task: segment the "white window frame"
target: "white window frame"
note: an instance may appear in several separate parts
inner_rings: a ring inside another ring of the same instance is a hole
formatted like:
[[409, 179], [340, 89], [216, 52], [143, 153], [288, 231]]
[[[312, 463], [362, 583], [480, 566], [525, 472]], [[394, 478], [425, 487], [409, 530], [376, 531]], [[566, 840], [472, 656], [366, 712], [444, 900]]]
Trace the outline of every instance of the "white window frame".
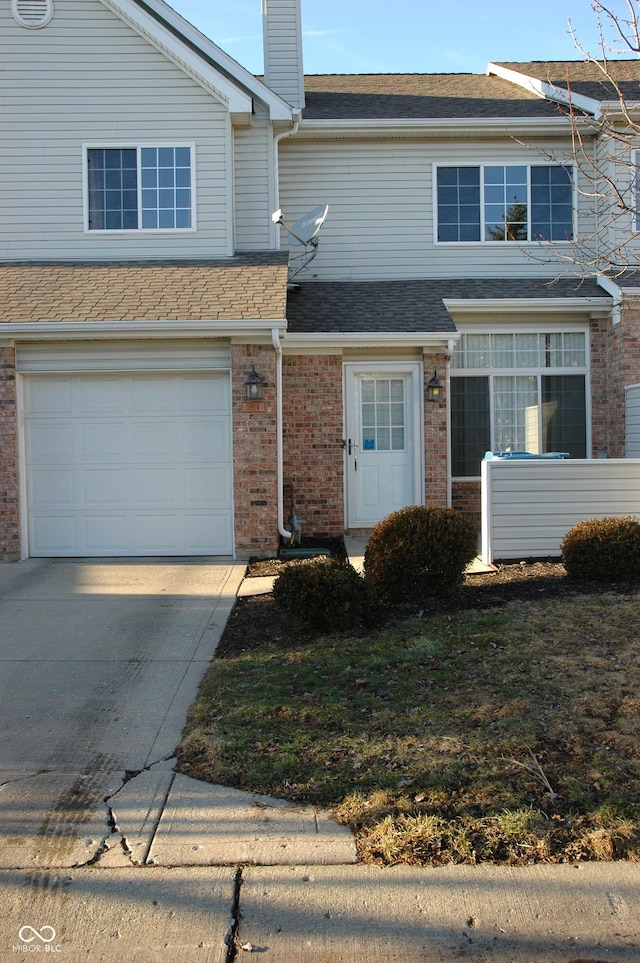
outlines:
[[[566, 164], [558, 163], [533, 163], [529, 160], [497, 159], [478, 162], [440, 161], [433, 164], [432, 175], [433, 219], [433, 243], [440, 246], [505, 245], [509, 246], [538, 245], [569, 245], [575, 242], [578, 235], [576, 164], [569, 160]], [[515, 240], [494, 240], [485, 238], [485, 199], [483, 170], [487, 167], [525, 167], [527, 171], [527, 239]], [[438, 196], [438, 172], [439, 168], [471, 168], [480, 169], [480, 239], [468, 241], [443, 241], [438, 238], [439, 215]], [[530, 172], [532, 167], [547, 167], [551, 168], [562, 167], [571, 168], [572, 226], [573, 238], [566, 240], [553, 240], [531, 239], [531, 181]]]
[[[83, 213], [84, 233], [89, 236], [154, 234], [191, 234], [197, 230], [196, 162], [196, 142], [173, 141], [168, 138], [160, 141], [156, 140], [147, 142], [140, 141], [100, 142], [86, 143], [82, 145], [83, 181]], [[89, 227], [89, 186], [88, 151], [96, 149], [121, 149], [136, 150], [137, 164], [138, 224], [142, 224], [142, 180], [140, 176], [141, 166], [141, 152], [143, 148], [186, 148], [190, 150], [191, 202], [191, 227], [147, 228], [142, 227], [118, 229], [95, 229]]]

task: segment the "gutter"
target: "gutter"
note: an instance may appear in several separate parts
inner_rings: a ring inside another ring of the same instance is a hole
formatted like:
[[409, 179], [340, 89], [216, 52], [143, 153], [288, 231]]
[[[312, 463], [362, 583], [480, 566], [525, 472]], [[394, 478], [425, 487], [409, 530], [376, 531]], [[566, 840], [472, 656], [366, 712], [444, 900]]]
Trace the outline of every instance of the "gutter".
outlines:
[[280, 330], [274, 327], [271, 331], [273, 348], [276, 354], [276, 407], [277, 465], [277, 522], [278, 532], [285, 541], [289, 542], [293, 538], [293, 533], [284, 528], [283, 485], [283, 438], [282, 429], [283, 425], [282, 398], [282, 348], [280, 342]]

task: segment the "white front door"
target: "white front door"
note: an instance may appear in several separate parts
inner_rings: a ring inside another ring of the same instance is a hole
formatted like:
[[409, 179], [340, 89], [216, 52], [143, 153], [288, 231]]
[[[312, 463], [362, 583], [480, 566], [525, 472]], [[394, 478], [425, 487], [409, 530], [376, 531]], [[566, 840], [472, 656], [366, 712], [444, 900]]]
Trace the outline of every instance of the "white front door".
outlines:
[[422, 492], [421, 395], [422, 369], [419, 363], [392, 364], [380, 362], [372, 365], [350, 364], [345, 365], [346, 412], [347, 528], [372, 527], [391, 512], [406, 506], [423, 502]]

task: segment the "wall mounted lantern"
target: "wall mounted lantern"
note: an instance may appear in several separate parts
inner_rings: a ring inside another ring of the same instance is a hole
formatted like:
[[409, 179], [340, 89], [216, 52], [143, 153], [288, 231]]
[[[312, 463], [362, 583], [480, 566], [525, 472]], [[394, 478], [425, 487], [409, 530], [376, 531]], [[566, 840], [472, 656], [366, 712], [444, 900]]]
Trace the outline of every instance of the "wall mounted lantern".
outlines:
[[429, 401], [436, 402], [441, 400], [443, 386], [437, 376], [437, 372], [435, 370], [433, 376], [428, 383], [427, 388], [427, 396]]
[[261, 378], [253, 367], [249, 373], [245, 382], [246, 399], [249, 401], [257, 401], [261, 399], [263, 382]]

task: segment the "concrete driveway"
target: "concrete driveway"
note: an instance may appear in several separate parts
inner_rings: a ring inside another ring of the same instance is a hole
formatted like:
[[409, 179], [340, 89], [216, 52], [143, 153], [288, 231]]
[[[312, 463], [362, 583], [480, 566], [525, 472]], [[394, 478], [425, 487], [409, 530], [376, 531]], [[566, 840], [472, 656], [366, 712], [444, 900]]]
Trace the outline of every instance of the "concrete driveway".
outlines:
[[0, 565], [0, 816], [0, 867], [80, 865], [92, 859], [108, 831], [108, 809], [104, 802], [133, 775], [146, 770], [167, 770], [191, 704], [233, 604], [246, 565], [227, 559], [30, 559], [20, 563]]

